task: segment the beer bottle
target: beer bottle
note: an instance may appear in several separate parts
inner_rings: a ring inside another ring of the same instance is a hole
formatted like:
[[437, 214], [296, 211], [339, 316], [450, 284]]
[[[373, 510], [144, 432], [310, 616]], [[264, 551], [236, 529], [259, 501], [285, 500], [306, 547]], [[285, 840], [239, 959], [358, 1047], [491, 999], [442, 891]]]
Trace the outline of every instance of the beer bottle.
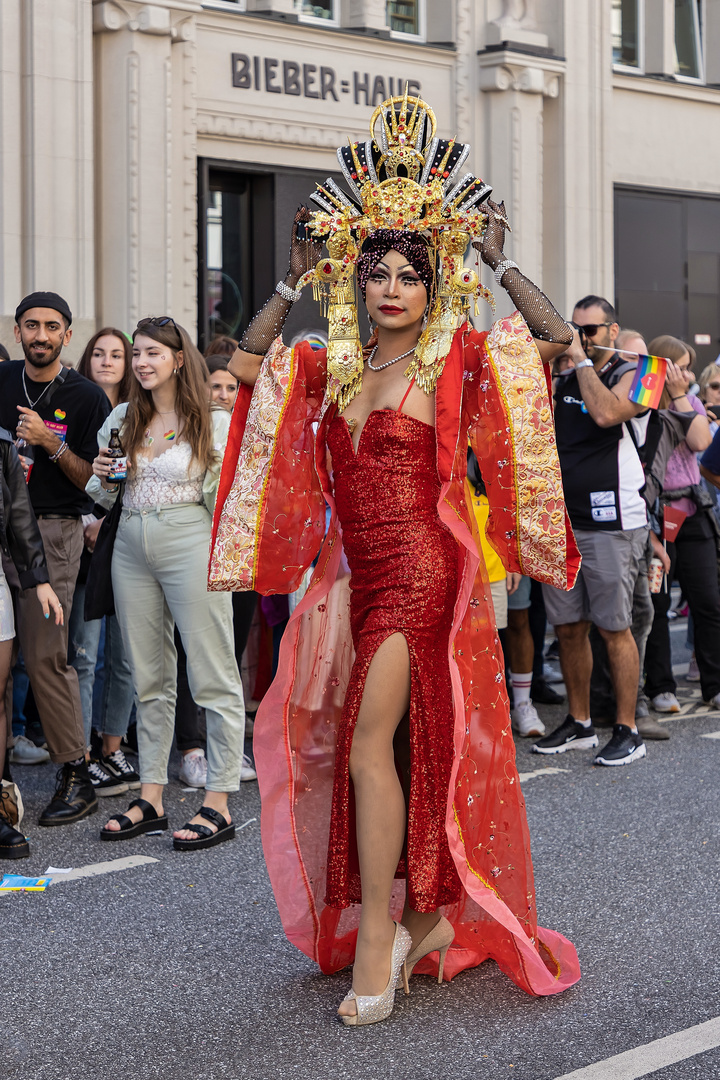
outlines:
[[127, 476], [127, 460], [119, 436], [119, 429], [112, 428], [110, 438], [107, 449], [113, 460], [108, 477], [108, 482], [117, 482], [126, 480]]

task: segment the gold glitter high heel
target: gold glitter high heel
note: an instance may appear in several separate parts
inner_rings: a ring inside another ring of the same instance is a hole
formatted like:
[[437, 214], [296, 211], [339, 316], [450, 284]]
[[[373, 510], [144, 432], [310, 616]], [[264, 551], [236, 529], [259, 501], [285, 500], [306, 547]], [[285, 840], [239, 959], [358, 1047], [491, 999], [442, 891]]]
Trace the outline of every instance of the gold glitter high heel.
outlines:
[[[452, 925], [445, 917], [442, 916], [433, 928], [409, 955], [405, 964], [408, 980], [412, 974], [414, 967], [426, 956], [433, 952], [437, 951], [439, 955], [438, 983], [442, 982], [446, 954], [455, 937], [455, 932]], [[410, 993], [408, 988], [405, 993]], [[401, 986], [399, 981], [397, 987]]]
[[386, 988], [379, 996], [358, 996], [351, 988], [344, 1000], [355, 1000], [357, 1011], [355, 1015], [338, 1017], [347, 1026], [358, 1026], [371, 1024], [386, 1019], [393, 1011], [396, 985], [401, 981], [407, 995], [409, 993], [407, 973], [405, 964], [412, 947], [411, 934], [399, 923], [395, 923], [395, 932], [391, 956], [391, 972]]

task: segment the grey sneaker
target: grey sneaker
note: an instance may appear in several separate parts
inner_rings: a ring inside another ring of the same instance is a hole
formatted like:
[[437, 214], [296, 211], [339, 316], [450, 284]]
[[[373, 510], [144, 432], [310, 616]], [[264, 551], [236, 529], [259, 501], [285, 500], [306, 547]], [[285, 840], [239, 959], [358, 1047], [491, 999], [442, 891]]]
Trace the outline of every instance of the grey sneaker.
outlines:
[[34, 742], [23, 735], [20, 735], [15, 738], [9, 753], [9, 761], [11, 764], [24, 765], [36, 765], [44, 763], [50, 760], [50, 755], [48, 751], [37, 746]]
[[241, 773], [241, 781], [252, 781], [257, 779], [257, 774], [253, 766], [253, 764], [250, 758], [247, 754], [243, 754]]
[[676, 713], [680, 712], [680, 705], [674, 693], [667, 692], [654, 696], [651, 703], [654, 710], [661, 713]]
[[708, 703], [716, 709], [720, 709], [720, 692], [712, 697]]
[[183, 783], [190, 787], [199, 788], [204, 788], [207, 780], [207, 762], [204, 751], [198, 748], [190, 751], [184, 755], [179, 772], [179, 780]]
[[545, 733], [545, 727], [536, 710], [532, 702], [528, 701], [520, 704], [511, 710], [512, 728], [524, 737], [537, 736], [543, 736]]

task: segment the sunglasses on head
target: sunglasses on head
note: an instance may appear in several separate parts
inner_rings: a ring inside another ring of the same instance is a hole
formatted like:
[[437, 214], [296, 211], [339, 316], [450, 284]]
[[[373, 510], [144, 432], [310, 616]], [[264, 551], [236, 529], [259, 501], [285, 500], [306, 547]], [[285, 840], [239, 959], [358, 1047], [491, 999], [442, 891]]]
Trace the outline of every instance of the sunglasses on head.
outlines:
[[600, 327], [606, 327], [612, 325], [612, 322], [604, 322], [599, 324], [587, 324], [581, 325], [573, 323], [572, 325], [581, 330], [588, 336], [592, 337], [596, 335]]
[[175, 321], [170, 317], [146, 317], [138, 321], [138, 328], [144, 325], [153, 325], [159, 327], [170, 325], [177, 329]]

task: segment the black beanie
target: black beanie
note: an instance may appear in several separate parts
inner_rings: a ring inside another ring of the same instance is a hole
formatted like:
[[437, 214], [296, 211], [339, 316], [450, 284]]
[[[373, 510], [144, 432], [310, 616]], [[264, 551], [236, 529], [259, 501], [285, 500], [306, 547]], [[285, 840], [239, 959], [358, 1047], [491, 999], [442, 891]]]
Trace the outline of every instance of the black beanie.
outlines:
[[69, 326], [72, 322], [72, 314], [66, 301], [60, 296], [53, 292], [33, 292], [25, 297], [18, 306], [15, 313], [15, 322], [19, 323], [21, 316], [28, 310], [34, 308], [48, 308], [56, 311], [63, 316]]

